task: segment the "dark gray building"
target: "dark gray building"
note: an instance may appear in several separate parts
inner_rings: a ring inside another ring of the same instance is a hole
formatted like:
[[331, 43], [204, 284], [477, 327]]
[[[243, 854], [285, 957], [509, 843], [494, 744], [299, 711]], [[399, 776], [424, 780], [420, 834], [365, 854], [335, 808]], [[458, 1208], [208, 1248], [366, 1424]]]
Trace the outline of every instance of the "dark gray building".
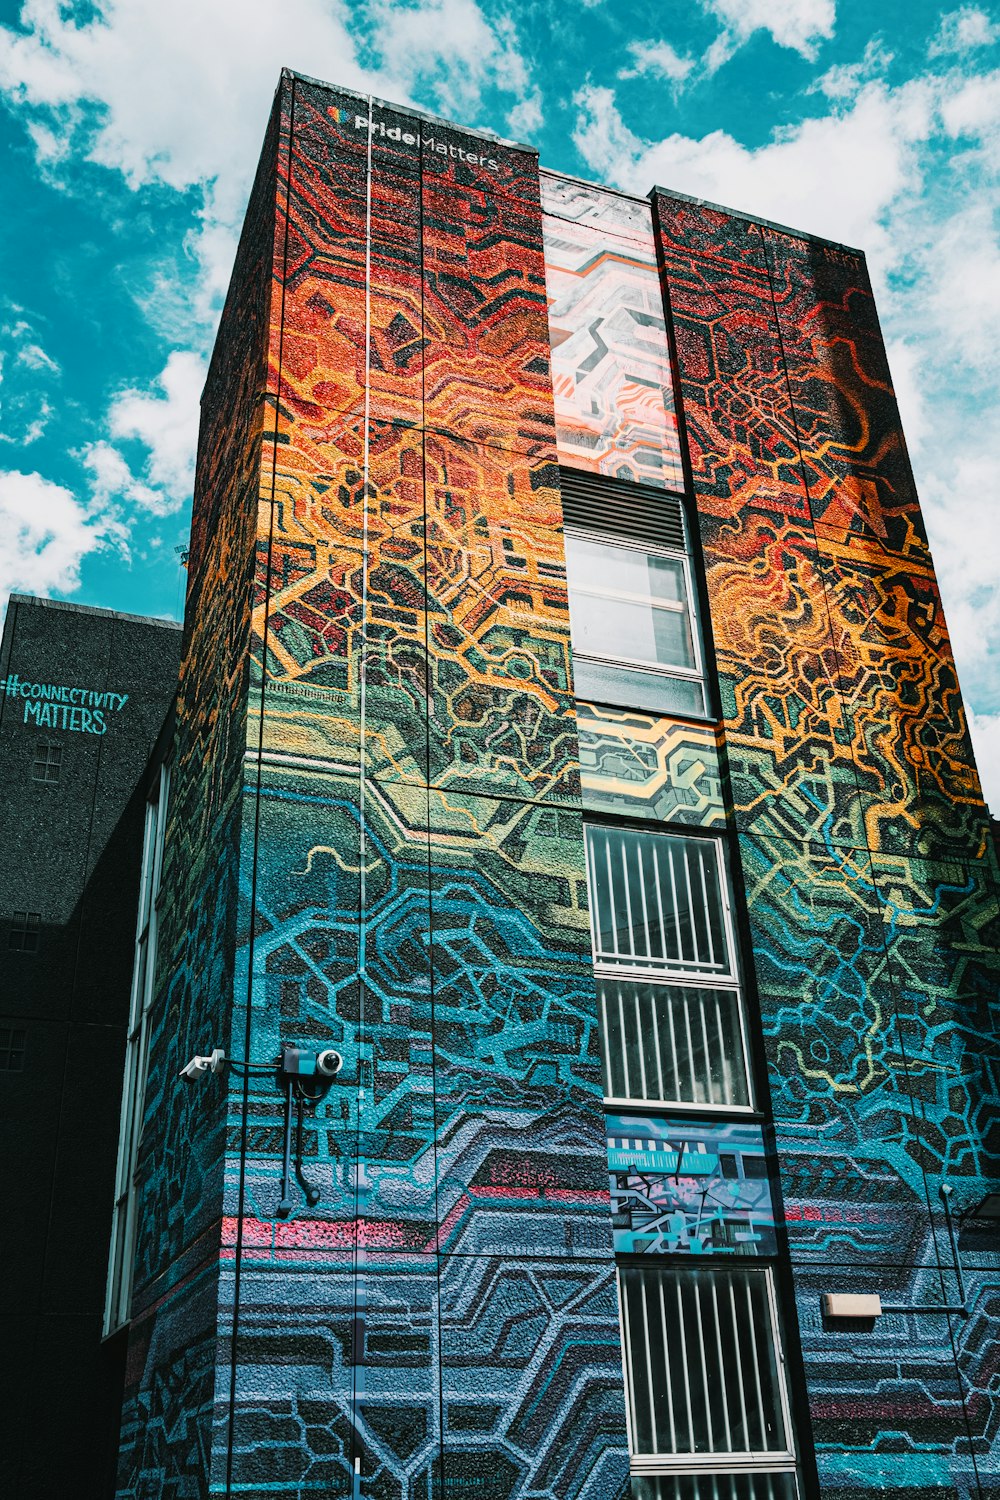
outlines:
[[0, 1493], [10, 1497], [101, 1496], [112, 1491], [125, 1353], [121, 1340], [102, 1341], [123, 1071], [147, 797], [167, 751], [180, 656], [181, 628], [170, 622], [12, 595], [0, 648], [0, 1191], [0, 1289], [4, 1358], [0, 1394]]

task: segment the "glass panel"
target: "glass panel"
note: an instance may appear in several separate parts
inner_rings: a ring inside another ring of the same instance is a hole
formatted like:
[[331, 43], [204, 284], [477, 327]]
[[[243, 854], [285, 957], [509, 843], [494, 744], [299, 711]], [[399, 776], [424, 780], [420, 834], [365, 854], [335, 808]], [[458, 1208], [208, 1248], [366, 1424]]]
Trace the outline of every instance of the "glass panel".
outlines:
[[679, 559], [646, 552], [639, 548], [616, 544], [608, 540], [594, 541], [567, 532], [565, 539], [567, 572], [570, 589], [596, 592], [600, 594], [623, 594], [637, 599], [671, 601], [687, 604], [683, 565]]
[[623, 1322], [627, 1349], [633, 1450], [638, 1455], [788, 1452], [788, 1437], [784, 1421], [766, 1272], [734, 1269], [679, 1269], [631, 1264], [620, 1271]]
[[602, 598], [592, 595], [573, 595], [570, 600], [573, 651], [615, 658], [690, 669], [695, 665], [688, 621], [685, 613], [615, 598]]
[[598, 979], [599, 1014], [602, 1032], [605, 1097], [654, 1102], [679, 1102], [727, 1107], [748, 1105], [749, 1099], [740, 1021], [740, 1001], [735, 991], [681, 987], [648, 982], [603, 978]]
[[723, 916], [716, 842], [591, 825], [587, 830], [590, 877], [591, 918], [595, 959], [599, 963], [694, 973], [729, 975], [731, 966]]
[[604, 664], [575, 655], [573, 665], [575, 693], [580, 697], [637, 710], [705, 716], [704, 690], [701, 680], [671, 676], [666, 672]]
[[598, 543], [567, 535], [566, 542], [573, 649], [602, 656], [691, 669], [696, 665], [688, 613], [684, 567], [680, 560], [602, 542]]
[[683, 1474], [668, 1476], [631, 1476], [631, 1500], [796, 1500], [798, 1493], [795, 1474], [791, 1472]]
[[135, 1237], [136, 1197], [135, 1177], [145, 1104], [149, 1035], [148, 1014], [152, 1004], [156, 957], [157, 920], [154, 908], [162, 873], [162, 857], [167, 801], [168, 769], [161, 768], [158, 800], [147, 803], [139, 898], [138, 928], [133, 973], [129, 1026], [116, 1173], [116, 1205], [113, 1223], [105, 1317], [105, 1333], [110, 1333], [129, 1317]]

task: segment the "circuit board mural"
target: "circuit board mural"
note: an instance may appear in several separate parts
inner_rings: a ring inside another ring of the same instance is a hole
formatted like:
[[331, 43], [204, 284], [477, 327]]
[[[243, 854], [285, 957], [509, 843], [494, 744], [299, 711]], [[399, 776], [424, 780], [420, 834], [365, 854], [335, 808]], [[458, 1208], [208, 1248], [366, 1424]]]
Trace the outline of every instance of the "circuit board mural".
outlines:
[[[628, 1462], [585, 873], [536, 157], [529, 153], [284, 74], [275, 109], [274, 150], [253, 214], [259, 318], [232, 304], [223, 323], [207, 404], [224, 407], [223, 370], [243, 371], [253, 420], [242, 437], [239, 483], [221, 470], [204, 546], [239, 550], [190, 603], [191, 638], [223, 642], [232, 702], [192, 654], [187, 672], [206, 675], [201, 716], [183, 700], [182, 740], [210, 716], [239, 742], [226, 843], [202, 850], [225, 859], [239, 904], [224, 902], [226, 962], [200, 974], [201, 943], [187, 955], [171, 1003], [188, 1008], [179, 1037], [168, 1040], [169, 1004], [155, 1045], [161, 1100], [183, 1091], [166, 1059], [224, 1044], [230, 1055], [266, 1064], [285, 1042], [336, 1047], [345, 1063], [325, 1098], [296, 1120], [291, 1208], [279, 1193], [285, 1118], [274, 1074], [236, 1075], [185, 1095], [184, 1128], [204, 1145], [204, 1160], [181, 1170], [188, 1203], [177, 1201], [176, 1107], [145, 1167], [152, 1236], [139, 1301], [120, 1493], [149, 1496], [182, 1471], [191, 1493], [405, 1497], [474, 1493], [492, 1500], [617, 1500], [628, 1491]], [[205, 1359], [177, 1360], [178, 1341], [191, 1331], [189, 1276], [213, 1289], [217, 1336], [213, 1400], [205, 1398]], [[209, 925], [217, 890], [205, 875], [176, 927]], [[189, 1399], [198, 1380], [198, 1419], [173, 1420]], [[179, 841], [192, 838], [193, 809], [185, 803]]]
[[559, 453], [566, 465], [679, 490], [684, 488], [668, 349], [649, 206], [623, 195], [542, 172], [541, 181], [553, 384]]
[[[613, 1255], [766, 1256], [789, 1245], [823, 1495], [988, 1495], [999, 1487], [994, 1336], [1000, 1261], [976, 1205], [999, 1182], [998, 879], [944, 622], [862, 258], [661, 193], [647, 204], [540, 172], [532, 152], [284, 74], [253, 195], [203, 406], [157, 997], [140, 1165], [142, 1189], [119, 1489], [121, 1497], [322, 1493], [385, 1500], [625, 1500], [629, 1474]], [[584, 864], [582, 812], [731, 834], [757, 979], [746, 1012], [766, 1056], [772, 1122], [604, 1114]], [[558, 462], [677, 490], [684, 488], [667, 329], [672, 330], [707, 583], [723, 727], [574, 703]], [[269, 1066], [287, 1041], [339, 1050], [343, 1071], [290, 1135], [291, 1203], [280, 1201], [284, 1104], [270, 1072], [181, 1086], [179, 1067], [213, 1046]], [[873, 1337], [822, 1324], [821, 1291], [879, 1289], [890, 1311]], [[763, 1149], [772, 1132], [780, 1171], [772, 1202]], [[940, 1186], [953, 1188], [956, 1260]]]
[[855, 251], [801, 239], [700, 204], [657, 195], [655, 210], [681, 378], [681, 398], [701, 527], [724, 720], [723, 763], [732, 786], [812, 1416], [824, 1494], [992, 1494], [1000, 1464], [995, 1403], [986, 1393], [992, 1361], [986, 1323], [996, 1295], [992, 1271], [976, 1277], [976, 1246], [957, 1237], [967, 1279], [964, 1317], [921, 1311], [883, 1318], [873, 1338], [821, 1324], [818, 1290], [880, 1289], [885, 1304], [906, 1307], [963, 1301], [939, 1188], [950, 1186], [955, 1213], [971, 1224], [983, 1193], [998, 1182], [996, 993], [999, 968], [996, 868], [947, 635], [863, 259]]
[[709, 827], [725, 825], [719, 766], [719, 733], [713, 725], [694, 724], [581, 701], [576, 705], [580, 754], [582, 801], [586, 810]]
[[721, 1124], [609, 1113], [607, 1117], [608, 1153], [615, 1249], [620, 1253], [657, 1253], [691, 1255], [774, 1255], [777, 1248], [763, 1132], [759, 1125], [741, 1122]]

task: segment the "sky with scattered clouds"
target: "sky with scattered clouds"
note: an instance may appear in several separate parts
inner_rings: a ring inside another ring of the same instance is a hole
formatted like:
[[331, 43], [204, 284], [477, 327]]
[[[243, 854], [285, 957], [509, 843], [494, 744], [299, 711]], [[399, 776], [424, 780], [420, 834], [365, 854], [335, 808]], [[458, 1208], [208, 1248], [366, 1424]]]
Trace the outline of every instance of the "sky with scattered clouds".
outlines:
[[1000, 9], [981, 0], [959, 5], [910, 0], [600, 0], [177, 0], [0, 0], [0, 137], [7, 206], [0, 229], [0, 608], [12, 588], [143, 613], [180, 615], [200, 388], [280, 65], [535, 143], [546, 166], [643, 194], [660, 183], [866, 249], [988, 799], [1000, 815], [1000, 533], [996, 481], [1000, 436]]

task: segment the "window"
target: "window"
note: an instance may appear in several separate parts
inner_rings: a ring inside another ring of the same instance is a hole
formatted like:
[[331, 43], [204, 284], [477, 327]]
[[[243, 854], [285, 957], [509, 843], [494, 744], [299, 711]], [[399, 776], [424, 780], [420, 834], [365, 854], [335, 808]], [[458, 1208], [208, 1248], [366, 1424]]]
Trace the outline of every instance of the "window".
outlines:
[[149, 1021], [154, 995], [157, 930], [162, 895], [161, 888], [164, 838], [169, 788], [169, 765], [163, 765], [155, 792], [147, 804], [140, 882], [138, 920], [126, 1052], [113, 1219], [104, 1326], [107, 1335], [129, 1320], [136, 1221], [136, 1175], [144, 1109], [148, 1061]]
[[751, 1107], [744, 1024], [721, 845], [719, 840], [591, 824], [586, 830], [588, 884], [603, 1047], [604, 1090], [608, 1101], [681, 1105], [727, 1110]]
[[667, 1476], [631, 1476], [631, 1500], [796, 1500], [798, 1493], [795, 1474], [789, 1471], [750, 1472], [723, 1474], [716, 1472], [679, 1474]]
[[705, 701], [695, 600], [681, 500], [664, 492], [564, 470], [562, 476], [565, 525], [565, 545], [576, 690], [580, 696], [625, 706], [704, 715]]
[[731, 947], [722, 902], [721, 848], [718, 841], [616, 828], [592, 826], [587, 831], [592, 880], [590, 890], [596, 962], [626, 967], [733, 978]]
[[8, 946], [10, 950], [26, 953], [37, 953], [39, 949], [40, 935], [40, 914], [36, 912], [15, 911], [12, 916], [8, 938]]
[[26, 1038], [26, 1029], [0, 1025], [0, 1071], [21, 1072], [23, 1067]]
[[36, 745], [32, 768], [32, 778], [37, 781], [50, 784], [58, 783], [61, 775], [62, 755], [62, 746], [59, 742], [39, 741]]
[[[635, 1472], [699, 1471], [731, 1481], [751, 1467], [762, 1471], [763, 1489], [734, 1487], [729, 1493], [766, 1496], [766, 1479], [794, 1468], [791, 1428], [778, 1335], [772, 1272], [766, 1268], [690, 1267], [645, 1263], [622, 1265], [619, 1270], [630, 1444]], [[653, 1497], [692, 1494], [691, 1488], [674, 1491], [668, 1485], [648, 1491]], [[788, 1494], [780, 1483], [775, 1495]]]

